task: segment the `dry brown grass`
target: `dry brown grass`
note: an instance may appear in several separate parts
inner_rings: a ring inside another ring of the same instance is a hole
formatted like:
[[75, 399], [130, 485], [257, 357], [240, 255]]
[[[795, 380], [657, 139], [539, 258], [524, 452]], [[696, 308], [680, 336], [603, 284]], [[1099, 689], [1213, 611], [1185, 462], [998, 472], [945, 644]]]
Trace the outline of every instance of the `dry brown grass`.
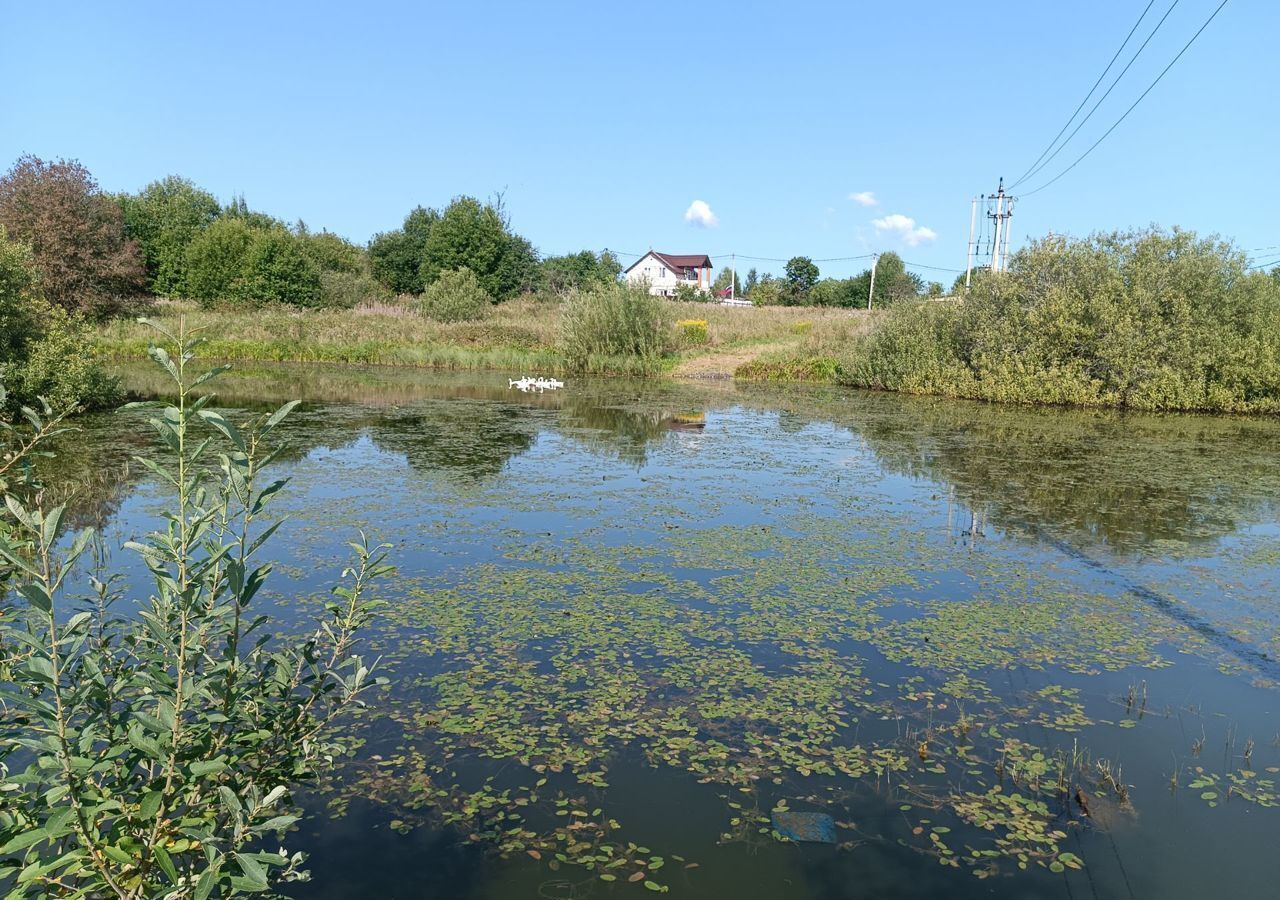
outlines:
[[[561, 303], [529, 296], [497, 305], [485, 319], [476, 322], [438, 323], [416, 313], [411, 296], [364, 304], [354, 309], [313, 310], [288, 307], [206, 309], [188, 301], [156, 301], [148, 318], [173, 329], [181, 316], [189, 328], [202, 328], [209, 342], [203, 352], [211, 358], [250, 360], [319, 361], [467, 369], [564, 371], [564, 361], [560, 351]], [[708, 323], [708, 344], [687, 348], [663, 365], [669, 369], [698, 359], [700, 371], [726, 375], [760, 356], [819, 355], [865, 330], [870, 319], [865, 311], [785, 307], [737, 307], [669, 301], [669, 320], [702, 319]], [[109, 358], [142, 358], [157, 334], [148, 327], [128, 318], [102, 323], [96, 333], [98, 349]], [[604, 360], [597, 371], [639, 374], [632, 361]]]

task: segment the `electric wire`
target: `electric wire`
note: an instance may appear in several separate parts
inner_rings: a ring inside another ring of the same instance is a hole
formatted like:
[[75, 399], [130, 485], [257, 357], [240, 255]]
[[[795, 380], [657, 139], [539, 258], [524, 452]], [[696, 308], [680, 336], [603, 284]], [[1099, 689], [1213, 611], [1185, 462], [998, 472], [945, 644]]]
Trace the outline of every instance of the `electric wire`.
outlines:
[[1123, 78], [1127, 72], [1159, 30], [1177, 5], [1179, 0], [1174, 1], [1120, 73], [1094, 105], [1066, 139], [1045, 159], [1010, 187], [1011, 189], [1020, 183], [1035, 175], [1049, 164], [1071, 141], [1097, 110]]
[[1150, 0], [1142, 13], [1095, 83], [1057, 134], [1036, 160], [1013, 184], [1020, 184], [1050, 151], [1087, 103], [1121, 54], [1156, 0]]
[[1093, 152], [1127, 117], [1156, 86], [1185, 53], [1230, 0], [1223, 0], [1173, 59], [1161, 72], [1152, 83], [1098, 140], [1065, 169], [1051, 180], [1032, 190], [1021, 193], [1022, 197], [1030, 196], [1047, 188], [1063, 177]]

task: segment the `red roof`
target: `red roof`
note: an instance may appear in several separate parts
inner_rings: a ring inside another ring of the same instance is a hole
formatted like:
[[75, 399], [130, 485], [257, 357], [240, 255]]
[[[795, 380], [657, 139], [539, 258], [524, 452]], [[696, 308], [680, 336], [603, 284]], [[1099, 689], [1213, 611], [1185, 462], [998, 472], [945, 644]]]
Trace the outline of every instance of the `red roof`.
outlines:
[[710, 257], [704, 254], [685, 255], [660, 253], [661, 252], [651, 250], [625, 270], [629, 271], [650, 255], [662, 262], [665, 266], [678, 274], [687, 268], [712, 268], [712, 262]]

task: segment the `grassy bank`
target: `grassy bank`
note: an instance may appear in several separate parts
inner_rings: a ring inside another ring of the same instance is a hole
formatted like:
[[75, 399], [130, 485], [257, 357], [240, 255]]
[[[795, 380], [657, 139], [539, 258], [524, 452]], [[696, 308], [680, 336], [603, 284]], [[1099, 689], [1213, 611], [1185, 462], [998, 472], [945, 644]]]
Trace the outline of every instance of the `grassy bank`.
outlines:
[[[553, 374], [573, 372], [616, 375], [654, 375], [671, 373], [690, 361], [732, 360], [730, 367], [707, 366], [708, 373], [728, 375], [745, 360], [754, 359], [758, 348], [801, 347], [817, 342], [840, 342], [862, 327], [861, 314], [852, 311], [787, 308], [730, 308], [712, 304], [668, 302], [666, 313], [671, 322], [696, 318], [707, 323], [707, 342], [692, 346], [673, 331], [671, 352], [653, 360], [623, 356], [590, 356], [582, 367], [570, 367], [561, 345], [563, 303], [526, 298], [499, 304], [482, 321], [444, 323], [425, 318], [403, 303], [389, 303], [334, 310], [273, 307], [262, 309], [208, 309], [183, 301], [161, 301], [146, 315], [167, 328], [185, 317], [188, 327], [200, 328], [208, 341], [201, 353], [213, 359], [293, 362], [319, 362]], [[143, 359], [156, 332], [133, 319], [118, 319], [99, 325], [94, 333], [94, 347], [106, 359]]]

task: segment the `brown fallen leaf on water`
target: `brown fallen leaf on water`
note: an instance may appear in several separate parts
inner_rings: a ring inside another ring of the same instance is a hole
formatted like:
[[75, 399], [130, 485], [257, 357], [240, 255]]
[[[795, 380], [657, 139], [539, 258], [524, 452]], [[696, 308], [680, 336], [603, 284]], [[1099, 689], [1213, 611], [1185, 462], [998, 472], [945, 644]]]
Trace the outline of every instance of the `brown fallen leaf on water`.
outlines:
[[646, 877], [646, 871], [637, 871], [632, 874], [628, 879], [629, 882], [636, 882], [641, 880]]
[[526, 851], [528, 855], [535, 860], [541, 860], [541, 853], [534, 849], [530, 849]]
[[921, 826], [917, 826], [912, 829], [912, 835], [918, 835], [923, 833], [923, 829]]
[[686, 869], [692, 869], [699, 868], [700, 864], [695, 862], [690, 862], [683, 867]]

